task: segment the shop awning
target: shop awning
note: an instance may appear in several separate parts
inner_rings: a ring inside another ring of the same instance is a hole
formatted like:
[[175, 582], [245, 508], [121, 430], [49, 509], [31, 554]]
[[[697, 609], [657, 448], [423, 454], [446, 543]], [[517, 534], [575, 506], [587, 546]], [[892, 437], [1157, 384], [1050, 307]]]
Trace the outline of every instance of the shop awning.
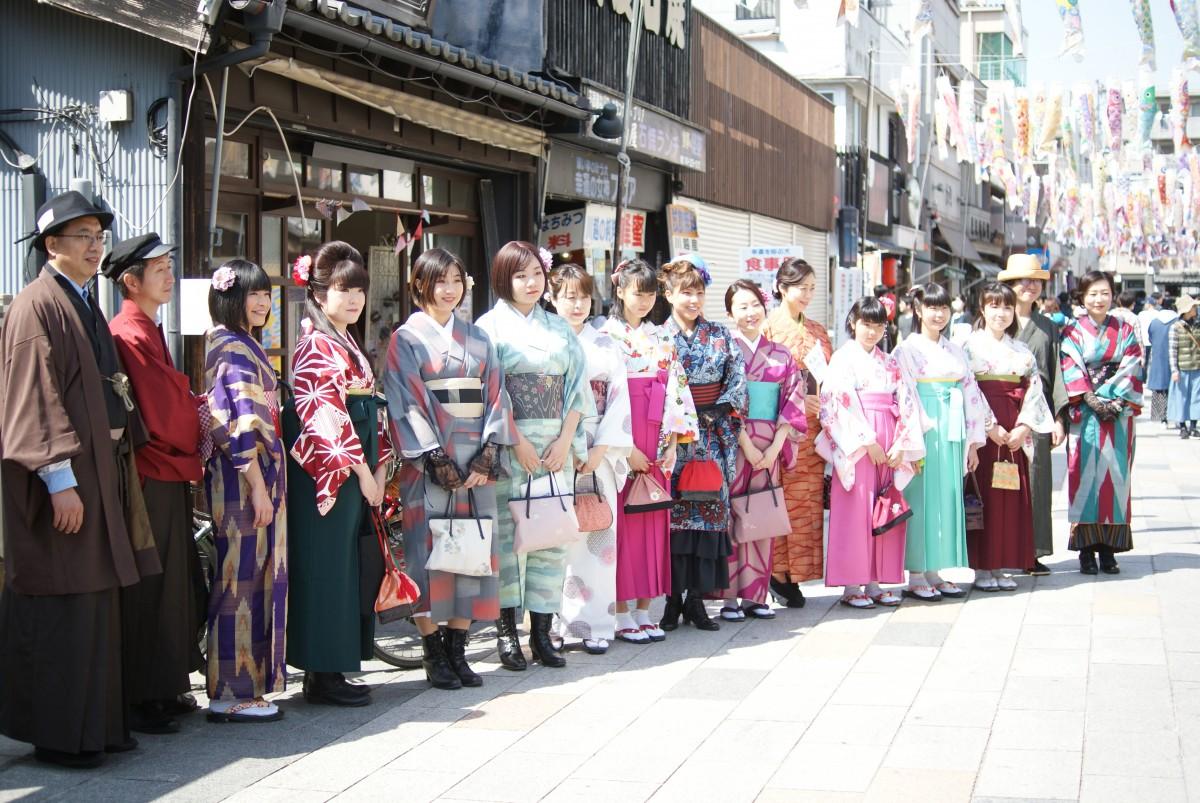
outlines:
[[961, 229], [944, 221], [938, 221], [936, 227], [947, 245], [947, 250], [956, 257], [975, 263], [983, 259], [972, 243], [964, 234]]
[[999, 275], [1001, 268], [997, 264], [985, 261], [973, 261], [971, 265], [986, 279], [992, 279]]
[[391, 88], [315, 67], [293, 59], [278, 57], [250, 61], [240, 67], [249, 73], [264, 70], [349, 99], [422, 126], [487, 145], [536, 156], [541, 156], [545, 137], [540, 130], [477, 114]]

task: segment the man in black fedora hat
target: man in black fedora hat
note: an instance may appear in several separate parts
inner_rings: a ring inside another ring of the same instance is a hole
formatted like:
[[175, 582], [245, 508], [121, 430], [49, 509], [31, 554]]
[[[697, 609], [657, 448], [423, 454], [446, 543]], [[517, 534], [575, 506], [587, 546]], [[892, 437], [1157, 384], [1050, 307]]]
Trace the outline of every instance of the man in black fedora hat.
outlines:
[[0, 470], [3, 482], [7, 581], [0, 598], [0, 733], [35, 745], [38, 759], [69, 767], [98, 767], [106, 753], [134, 748], [125, 723], [121, 670], [119, 590], [160, 569], [144, 512], [135, 522], [128, 500], [140, 491], [122, 470], [121, 450], [126, 452], [140, 425], [107, 323], [88, 287], [104, 255], [104, 234], [113, 217], [75, 191], [52, 198], [37, 211], [37, 228], [28, 238], [50, 255], [41, 272], [13, 301], [0, 332]]

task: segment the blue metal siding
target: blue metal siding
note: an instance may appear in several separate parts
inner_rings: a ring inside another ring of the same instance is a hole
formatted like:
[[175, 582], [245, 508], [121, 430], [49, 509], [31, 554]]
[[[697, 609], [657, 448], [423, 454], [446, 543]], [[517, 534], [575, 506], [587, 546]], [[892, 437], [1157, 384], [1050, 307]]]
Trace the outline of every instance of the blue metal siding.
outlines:
[[[48, 197], [69, 189], [73, 178], [88, 179], [117, 214], [113, 235], [118, 241], [151, 229], [171, 237], [176, 228], [166, 218], [163, 198], [173, 170], [148, 144], [146, 112], [152, 102], [171, 93], [170, 72], [184, 62], [183, 50], [132, 31], [25, 0], [0, 0], [0, 15], [6, 22], [0, 30], [0, 108], [60, 108], [77, 105], [97, 106], [101, 89], [126, 89], [132, 93], [132, 122], [108, 124], [94, 117], [89, 127], [100, 155], [97, 160], [83, 131], [69, 124], [30, 120], [34, 115], [0, 115], [0, 127], [27, 153], [39, 157], [39, 169], [46, 176]], [[0, 293], [17, 293], [22, 286], [26, 244], [15, 245], [13, 241], [24, 234], [21, 216], [21, 173], [0, 159]]]

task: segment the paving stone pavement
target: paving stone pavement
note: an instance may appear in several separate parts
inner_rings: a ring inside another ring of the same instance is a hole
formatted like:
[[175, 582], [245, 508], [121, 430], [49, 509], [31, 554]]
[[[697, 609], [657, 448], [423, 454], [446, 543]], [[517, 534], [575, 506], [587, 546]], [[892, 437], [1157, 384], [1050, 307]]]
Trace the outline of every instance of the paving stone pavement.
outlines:
[[[423, 801], [702, 801], [780, 803], [874, 801], [1200, 801], [1200, 544], [1192, 523], [1200, 511], [1200, 443], [1180, 439], [1142, 420], [1134, 476], [1136, 550], [1121, 557], [1120, 576], [1082, 577], [1066, 549], [1065, 489], [1055, 493], [1056, 551], [1051, 577], [1020, 577], [1016, 593], [972, 593], [964, 600], [861, 612], [836, 606], [836, 592], [811, 583], [807, 608], [781, 611], [775, 620], [723, 625], [717, 634], [681, 627], [664, 644], [643, 647], [616, 643], [605, 657], [569, 652], [567, 669], [510, 673], [486, 662], [484, 688], [449, 693], [428, 689], [422, 675], [371, 664], [363, 678], [375, 687], [373, 706], [349, 710], [310, 706], [299, 699], [298, 681], [281, 699], [288, 718], [277, 725], [212, 726], [193, 714], [177, 736], [141, 736], [141, 747], [90, 773], [53, 770], [33, 762], [27, 746], [0, 739], [0, 800], [390, 801], [412, 803]], [[1065, 457], [1055, 454], [1061, 486]]]

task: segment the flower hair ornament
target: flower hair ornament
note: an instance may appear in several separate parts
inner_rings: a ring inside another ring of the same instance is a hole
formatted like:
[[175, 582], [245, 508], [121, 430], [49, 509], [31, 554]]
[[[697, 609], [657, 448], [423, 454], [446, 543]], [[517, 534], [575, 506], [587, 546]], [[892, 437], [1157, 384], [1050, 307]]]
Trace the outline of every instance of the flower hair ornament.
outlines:
[[303, 287], [307, 287], [310, 279], [312, 263], [313, 261], [311, 255], [302, 255], [295, 260], [292, 267], [292, 276], [296, 285]]
[[551, 253], [546, 249], [542, 247], [538, 247], [538, 255], [544, 269], [547, 273], [551, 270], [553, 263], [553, 258]]
[[682, 254], [677, 258], [681, 261], [685, 261], [692, 265], [701, 278], [707, 288], [712, 282], [712, 278], [705, 260], [698, 254]]
[[611, 280], [614, 287], [619, 285], [619, 274], [633, 261], [629, 259], [624, 259], [619, 262], [614, 269], [611, 276]]
[[232, 268], [228, 266], [222, 266], [213, 273], [211, 281], [211, 284], [214, 289], [220, 292], [226, 291], [233, 287], [236, 282], [236, 274]]

